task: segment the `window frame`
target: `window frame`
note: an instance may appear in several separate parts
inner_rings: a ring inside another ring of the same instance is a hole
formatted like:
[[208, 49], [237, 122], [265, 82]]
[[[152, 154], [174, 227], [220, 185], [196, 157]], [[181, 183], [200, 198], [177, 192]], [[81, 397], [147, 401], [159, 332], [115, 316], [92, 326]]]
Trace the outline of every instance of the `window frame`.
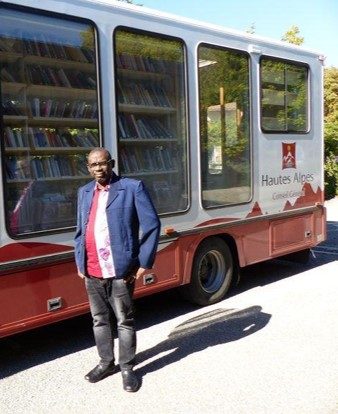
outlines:
[[[95, 51], [96, 97], [98, 108], [97, 126], [98, 130], [98, 144], [102, 147], [104, 140], [103, 135], [104, 133], [102, 103], [102, 81], [101, 77], [100, 42], [99, 30], [97, 25], [93, 20], [86, 18], [50, 11], [19, 5], [0, 3], [0, 10], [4, 9], [44, 18], [45, 17], [57, 20], [61, 20], [91, 26], [94, 32]], [[76, 214], [74, 218], [75, 222], [73, 226], [69, 226], [40, 230], [17, 234], [12, 232], [10, 225], [10, 218], [8, 209], [5, 201], [8, 195], [8, 187], [5, 170], [5, 144], [3, 139], [1, 139], [0, 146], [1, 168], [2, 178], [1, 183], [3, 191], [3, 200], [2, 204], [5, 229], [10, 238], [14, 240], [19, 240], [55, 234], [74, 232], [76, 228]], [[4, 115], [2, 105], [0, 105], [0, 136], [4, 137], [5, 128]], [[1, 85], [2, 81], [0, 81], [0, 99], [3, 97]]]
[[[120, 174], [121, 166], [119, 161], [120, 153], [120, 140], [118, 136], [118, 122], [119, 106], [117, 89], [118, 69], [116, 55], [116, 33], [119, 31], [125, 31], [137, 35], [142, 35], [165, 40], [171, 40], [179, 42], [182, 46], [184, 67], [182, 72], [184, 77], [184, 89], [181, 91], [184, 93], [185, 101], [184, 105], [185, 109], [185, 127], [186, 137], [185, 141], [186, 159], [186, 174], [187, 204], [185, 209], [181, 210], [158, 213], [158, 216], [162, 218], [186, 214], [191, 210], [191, 171], [190, 142], [190, 123], [189, 100], [189, 86], [188, 69], [189, 65], [186, 41], [183, 38], [154, 31], [147, 30], [137, 27], [132, 27], [124, 25], [119, 25], [114, 28], [112, 35], [112, 41], [113, 47], [112, 51], [113, 57], [114, 84], [115, 92], [114, 96], [115, 108], [115, 121], [116, 141], [117, 159], [116, 161], [118, 174]], [[137, 177], [137, 179], [143, 179]]]
[[[252, 81], [252, 61], [250, 53], [247, 50], [230, 47], [218, 44], [204, 42], [200, 42], [197, 46], [196, 51], [197, 73], [197, 86], [198, 108], [198, 117], [199, 139], [198, 153], [200, 169], [199, 175], [200, 195], [200, 204], [203, 210], [211, 210], [240, 205], [249, 204], [253, 199], [254, 184], [253, 177], [253, 130], [252, 126], [253, 112]], [[248, 159], [249, 163], [249, 177], [250, 197], [245, 201], [221, 204], [212, 206], [206, 206], [203, 197], [202, 172], [203, 174], [202, 167], [203, 162], [202, 160], [201, 143], [202, 145], [201, 124], [200, 97], [201, 96], [200, 89], [199, 62], [199, 51], [201, 47], [206, 47], [213, 49], [236, 53], [239, 55], [247, 57], [248, 69], [248, 112], [249, 116], [248, 125], [249, 131], [248, 135], [249, 149], [249, 155]]]
[[[311, 133], [311, 109], [312, 103], [310, 82], [311, 84], [311, 72], [309, 64], [299, 61], [268, 55], [264, 55], [260, 56], [259, 63], [259, 110], [260, 128], [263, 134], [286, 134], [305, 135]], [[299, 67], [306, 68], [307, 78], [306, 76], [307, 86], [306, 93], [307, 91], [306, 107], [305, 111], [306, 115], [306, 130], [302, 131], [290, 130], [289, 129], [283, 130], [277, 129], [279, 130], [265, 129], [263, 126], [263, 106], [262, 102], [263, 98], [262, 77], [262, 60], [270, 60], [268, 61], [278, 62], [289, 65], [294, 65], [295, 67]]]

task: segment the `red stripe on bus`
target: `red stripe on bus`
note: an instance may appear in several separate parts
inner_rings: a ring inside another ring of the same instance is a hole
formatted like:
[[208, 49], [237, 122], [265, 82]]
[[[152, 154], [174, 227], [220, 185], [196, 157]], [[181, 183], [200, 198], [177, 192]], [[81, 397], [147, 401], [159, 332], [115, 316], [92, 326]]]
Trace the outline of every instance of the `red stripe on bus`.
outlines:
[[73, 247], [48, 243], [30, 242], [15, 242], [4, 246], [0, 248], [0, 262], [4, 262], [18, 260], [26, 259], [39, 256], [49, 255], [57, 253], [62, 253], [70, 251], [73, 251]]

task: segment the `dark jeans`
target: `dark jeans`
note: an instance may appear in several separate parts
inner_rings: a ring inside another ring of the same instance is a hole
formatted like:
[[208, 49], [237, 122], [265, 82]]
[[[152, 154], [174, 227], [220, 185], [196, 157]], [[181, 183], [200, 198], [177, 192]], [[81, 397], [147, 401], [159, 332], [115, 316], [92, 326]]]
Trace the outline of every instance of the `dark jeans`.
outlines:
[[89, 299], [90, 307], [93, 320], [93, 329], [96, 344], [100, 358], [100, 363], [105, 366], [114, 363], [115, 359], [114, 354], [114, 336], [117, 334], [119, 341], [119, 362], [121, 370], [133, 368], [135, 362], [136, 344], [136, 334], [134, 320], [132, 294], [133, 296], [134, 284], [126, 284], [123, 279], [117, 279], [113, 278], [107, 279], [92, 278], [86, 278], [86, 287]]

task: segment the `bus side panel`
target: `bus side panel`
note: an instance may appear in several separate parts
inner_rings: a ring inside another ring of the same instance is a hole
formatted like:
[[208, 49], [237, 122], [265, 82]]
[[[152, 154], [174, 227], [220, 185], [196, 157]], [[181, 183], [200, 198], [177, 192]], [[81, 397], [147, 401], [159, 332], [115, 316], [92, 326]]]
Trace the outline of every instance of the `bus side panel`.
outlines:
[[182, 263], [184, 263], [183, 278], [183, 283], [190, 283], [192, 265], [194, 256], [200, 242], [208, 237], [217, 236], [221, 238], [225, 236], [230, 237], [234, 240], [236, 246], [239, 264], [242, 267], [260, 262], [291, 253], [314, 247], [326, 238], [326, 213], [325, 208], [320, 207], [310, 213], [295, 215], [288, 217], [281, 217], [274, 219], [262, 219], [248, 223], [239, 225], [235, 223], [233, 227], [219, 228], [211, 230], [205, 229], [201, 229], [201, 233], [197, 235], [184, 237], [180, 240], [180, 245], [184, 250], [184, 257]]
[[242, 249], [238, 251], [239, 255], [239, 262], [241, 267], [302, 250], [314, 247], [326, 238], [325, 213], [325, 209], [320, 208], [310, 213], [297, 215], [290, 217], [283, 217], [273, 220], [258, 221], [255, 225], [247, 225], [241, 226], [240, 230], [236, 229], [230, 232], [238, 243], [240, 241], [242, 245]]
[[[81, 314], [88, 311], [87, 297], [83, 280], [77, 276], [74, 262], [68, 262], [47, 267], [23, 271], [0, 276], [0, 301], [2, 310], [0, 316], [0, 337], [23, 331], [32, 328]], [[61, 308], [49, 311], [47, 310], [47, 301], [52, 300], [52, 304], [60, 298]]]
[[135, 292], [135, 297], [141, 297], [162, 291], [177, 286], [181, 284], [181, 276], [180, 265], [182, 261], [181, 257], [182, 251], [180, 244], [175, 241], [169, 243], [163, 247], [160, 243], [159, 250], [156, 255], [154, 266], [150, 274], [145, 276], [142, 280], [140, 279], [136, 281]]

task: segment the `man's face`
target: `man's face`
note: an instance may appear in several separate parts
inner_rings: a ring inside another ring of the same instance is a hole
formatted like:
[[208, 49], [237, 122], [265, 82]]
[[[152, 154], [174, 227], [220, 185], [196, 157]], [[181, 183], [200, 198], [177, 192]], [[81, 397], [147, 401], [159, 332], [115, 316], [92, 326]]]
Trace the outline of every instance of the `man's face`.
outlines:
[[107, 184], [110, 180], [112, 173], [113, 164], [113, 160], [109, 159], [109, 157], [107, 153], [103, 151], [95, 151], [88, 156], [88, 169], [91, 175], [99, 184], [103, 185]]

